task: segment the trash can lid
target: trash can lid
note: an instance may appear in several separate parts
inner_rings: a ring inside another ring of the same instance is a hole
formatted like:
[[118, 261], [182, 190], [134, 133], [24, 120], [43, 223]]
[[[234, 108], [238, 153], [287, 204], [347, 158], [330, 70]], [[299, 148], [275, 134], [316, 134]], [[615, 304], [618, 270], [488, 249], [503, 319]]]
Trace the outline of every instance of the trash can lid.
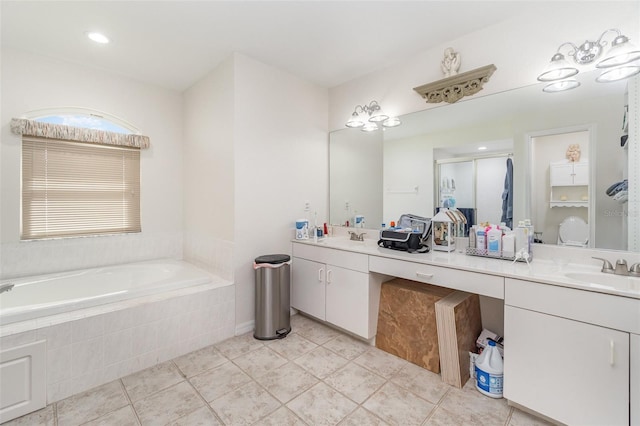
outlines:
[[271, 255], [266, 255], [260, 256], [255, 259], [255, 263], [258, 264], [268, 263], [269, 264], [279, 264], [284, 263], [290, 261], [290, 256], [285, 254], [273, 254]]

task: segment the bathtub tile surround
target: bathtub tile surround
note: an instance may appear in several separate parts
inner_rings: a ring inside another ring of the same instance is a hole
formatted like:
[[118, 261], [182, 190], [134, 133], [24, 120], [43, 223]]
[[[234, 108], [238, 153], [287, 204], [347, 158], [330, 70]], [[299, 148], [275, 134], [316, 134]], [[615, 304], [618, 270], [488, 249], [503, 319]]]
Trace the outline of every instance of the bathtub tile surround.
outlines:
[[233, 261], [234, 243], [231, 241], [222, 240], [217, 238], [211, 238], [202, 233], [195, 234], [186, 232], [184, 235], [184, 259], [226, 280], [233, 281], [234, 277]]
[[[183, 366], [189, 374], [196, 374], [222, 361], [223, 355], [209, 348], [201, 354], [192, 351], [204, 348], [233, 336], [235, 327], [235, 287], [226, 282], [221, 281], [118, 302], [47, 317], [3, 325], [0, 329], [0, 346], [2, 350], [43, 339], [47, 339], [47, 402], [51, 403], [150, 367], [164, 373], [165, 362], [188, 353], [190, 358], [178, 358], [177, 365]], [[135, 382], [144, 382], [143, 378], [137, 378]], [[161, 374], [157, 374], [158, 380], [165, 377]], [[178, 374], [177, 366], [172, 372]]]
[[[367, 345], [359, 356], [354, 356], [353, 350], [360, 352], [363, 348], [362, 343], [301, 315], [293, 315], [292, 332], [287, 339], [263, 342], [254, 340], [250, 332], [204, 348], [49, 405], [44, 409], [7, 423], [2, 426], [33, 425], [72, 425], [89, 424], [147, 425], [155, 424], [190, 425], [196, 424], [217, 425], [312, 425], [316, 424], [367, 425], [405, 424], [430, 425], [450, 425], [483, 424], [514, 426], [525, 424], [533, 426], [549, 424], [507, 405], [505, 401], [486, 397], [477, 392], [471, 381], [461, 390], [442, 384], [440, 376]], [[289, 352], [286, 340], [296, 335], [298, 342], [329, 335], [334, 336], [314, 349], [290, 358], [282, 365], [273, 364], [274, 354]], [[315, 350], [319, 362], [322, 353], [332, 362], [341, 357], [342, 367], [324, 379], [315, 375], [312, 368], [295, 362]], [[265, 370], [258, 370], [245, 362], [248, 358], [263, 366]], [[379, 368], [384, 361], [393, 366], [380, 375]], [[340, 354], [349, 354], [350, 360]]]
[[142, 232], [144, 233], [80, 238], [59, 239], [5, 243], [0, 244], [0, 279], [4, 280], [12, 278], [89, 268], [163, 258], [182, 259], [182, 232], [160, 232], [154, 233]]

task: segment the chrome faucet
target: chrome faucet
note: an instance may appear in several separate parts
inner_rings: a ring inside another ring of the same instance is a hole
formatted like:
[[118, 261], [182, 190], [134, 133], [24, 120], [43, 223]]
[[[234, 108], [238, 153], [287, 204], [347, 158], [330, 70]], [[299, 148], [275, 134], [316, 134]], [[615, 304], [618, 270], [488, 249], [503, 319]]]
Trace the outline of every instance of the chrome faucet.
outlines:
[[618, 259], [616, 262], [615, 271], [614, 269], [614, 274], [619, 275], [625, 275], [625, 276], [629, 275], [629, 271], [627, 267], [627, 263], [626, 260], [622, 259]]
[[366, 235], [366, 233], [362, 232], [364, 233], [359, 234], [356, 232], [348, 231], [350, 235], [350, 240], [357, 241], [364, 241], [364, 235]]
[[614, 273], [614, 270], [612, 265], [611, 262], [606, 259], [598, 257], [591, 257], [594, 259], [601, 260], [603, 261], [603, 265], [601, 269], [601, 272], [606, 273]]
[[0, 286], [0, 293], [7, 292], [13, 289], [14, 285], [15, 284], [9, 283]]
[[611, 263], [607, 259], [596, 257], [592, 257], [595, 259], [602, 260], [603, 264], [601, 272], [607, 273], [611, 273], [616, 275], [629, 276], [640, 276], [640, 262], [633, 264], [629, 269], [625, 259], [619, 259], [616, 261], [615, 270]]

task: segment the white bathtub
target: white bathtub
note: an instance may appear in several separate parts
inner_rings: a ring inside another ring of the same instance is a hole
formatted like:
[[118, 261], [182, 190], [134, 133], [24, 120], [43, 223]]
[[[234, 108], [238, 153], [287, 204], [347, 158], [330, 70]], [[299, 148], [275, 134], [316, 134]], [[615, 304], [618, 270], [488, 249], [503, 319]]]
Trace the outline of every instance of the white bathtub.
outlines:
[[[13, 397], [0, 400], [0, 423], [48, 404], [232, 337], [235, 329], [235, 287], [233, 283], [186, 262], [173, 260], [150, 261], [6, 280], [1, 285], [12, 283], [16, 286], [11, 291], [0, 294], [0, 368], [3, 372], [3, 396], [6, 389]], [[6, 385], [5, 376], [14, 381]]]
[[5, 280], [1, 281], [0, 285], [15, 284], [12, 290], [0, 294], [0, 325], [42, 317], [148, 295], [212, 282], [217, 278], [206, 271], [186, 262], [169, 259], [158, 260], [95, 268], [90, 269]]

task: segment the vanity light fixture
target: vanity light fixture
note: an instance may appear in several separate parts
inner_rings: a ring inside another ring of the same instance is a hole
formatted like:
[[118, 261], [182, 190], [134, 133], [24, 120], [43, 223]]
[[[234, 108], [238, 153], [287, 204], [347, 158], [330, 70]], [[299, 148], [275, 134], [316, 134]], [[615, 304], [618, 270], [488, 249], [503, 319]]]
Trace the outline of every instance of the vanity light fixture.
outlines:
[[107, 44], [111, 41], [108, 37], [101, 33], [97, 32], [92, 32], [88, 31], [84, 33], [89, 39], [97, 43], [102, 44]]
[[551, 93], [569, 90], [580, 86], [580, 82], [572, 78], [566, 79], [552, 82], [546, 85], [543, 89], [544, 92]]
[[[572, 89], [580, 86], [579, 82], [571, 78], [579, 73], [579, 66], [588, 65], [599, 59], [607, 42], [602, 39], [609, 33], [617, 34], [611, 42], [611, 47], [602, 60], [596, 63], [596, 68], [604, 70], [595, 80], [599, 82], [610, 82], [627, 78], [640, 73], [640, 65], [636, 61], [640, 59], [640, 50], [630, 43], [629, 39], [617, 29], [610, 29], [603, 32], [596, 42], [587, 40], [579, 46], [571, 42], [562, 43], [552, 57], [550, 63], [538, 77], [539, 81], [550, 83], [542, 90], [546, 92], [557, 92]], [[566, 46], [571, 48], [566, 54], [574, 59], [572, 65], [560, 51]]]
[[346, 127], [355, 128], [361, 128], [362, 131], [370, 132], [378, 129], [378, 122], [384, 127], [394, 127], [400, 125], [401, 123], [398, 117], [386, 115], [377, 101], [373, 100], [367, 105], [357, 105], [354, 110], [350, 119], [346, 122]]

